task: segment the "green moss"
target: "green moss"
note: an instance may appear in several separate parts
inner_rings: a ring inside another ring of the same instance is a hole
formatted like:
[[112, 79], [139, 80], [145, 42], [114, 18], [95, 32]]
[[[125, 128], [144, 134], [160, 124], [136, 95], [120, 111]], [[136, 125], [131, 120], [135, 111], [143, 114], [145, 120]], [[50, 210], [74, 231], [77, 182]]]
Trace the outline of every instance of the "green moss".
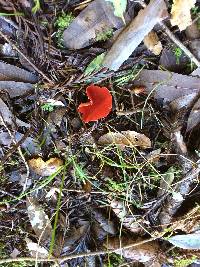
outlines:
[[111, 29], [113, 28], [109, 29], [100, 33], [97, 33], [96, 36], [96, 41], [105, 41], [112, 37], [113, 35], [113, 29]]
[[174, 266], [177, 267], [186, 267], [193, 263], [196, 259], [196, 256], [191, 257], [193, 258], [187, 259], [180, 259], [174, 260]]
[[56, 20], [54, 24], [54, 25], [57, 29], [56, 36], [55, 34], [57, 41], [57, 43], [59, 47], [63, 47], [63, 33], [65, 29], [69, 26], [74, 19], [75, 17], [71, 14], [73, 13], [67, 13], [63, 12]]
[[180, 64], [180, 59], [183, 53], [184, 52], [180, 49], [182, 48], [177, 47], [176, 46], [173, 50], [174, 55], [176, 59], [176, 64]]
[[121, 257], [122, 256], [115, 253], [112, 253], [108, 255], [108, 263], [104, 266], [107, 267], [117, 267], [123, 263], [124, 263], [124, 259]]

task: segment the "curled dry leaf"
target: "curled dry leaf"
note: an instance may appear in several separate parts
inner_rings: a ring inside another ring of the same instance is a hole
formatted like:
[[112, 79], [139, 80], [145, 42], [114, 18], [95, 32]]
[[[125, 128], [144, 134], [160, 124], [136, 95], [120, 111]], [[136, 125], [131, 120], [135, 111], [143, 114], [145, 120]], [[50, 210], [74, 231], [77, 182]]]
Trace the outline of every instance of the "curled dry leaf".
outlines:
[[139, 146], [143, 148], [146, 148], [151, 147], [151, 142], [149, 138], [143, 134], [138, 133], [134, 131], [123, 131], [119, 132], [110, 132], [100, 137], [98, 141], [98, 144], [102, 145], [106, 145], [115, 144], [125, 146]]
[[161, 42], [160, 42], [156, 32], [152, 30], [146, 37], [145, 35], [144, 42], [145, 46], [156, 55], [159, 55], [160, 54], [162, 50], [162, 46]]
[[51, 158], [45, 162], [41, 157], [37, 157], [39, 158], [34, 158], [28, 161], [29, 167], [37, 174], [41, 176], [49, 176], [53, 174], [57, 171], [58, 171], [61, 166], [63, 165], [63, 161], [61, 159], [57, 158]]
[[46, 244], [51, 241], [52, 228], [51, 223], [48, 216], [45, 212], [42, 207], [37, 201], [37, 200], [32, 197], [27, 197], [26, 203], [27, 209], [28, 214], [30, 222], [34, 231], [36, 235], [40, 241]]
[[196, 0], [174, 0], [173, 3], [171, 13], [172, 16], [171, 21], [172, 26], [178, 25], [180, 31], [185, 30], [187, 27], [188, 26], [192, 24], [192, 21], [190, 12], [191, 8], [192, 8], [195, 6]]
[[112, 96], [109, 91], [106, 87], [101, 87], [93, 85], [91, 85], [86, 88], [86, 93], [90, 101], [86, 103], [81, 103], [78, 108], [78, 112], [82, 113], [82, 118], [84, 122], [96, 121], [99, 119], [106, 117], [110, 112], [112, 108]]
[[[121, 237], [120, 240], [118, 236], [114, 238], [110, 238], [108, 242], [106, 240], [106, 242], [105, 246], [109, 249], [116, 249], [120, 247], [123, 248], [114, 252], [118, 254], [119, 254], [128, 259], [130, 259], [136, 262], [140, 262], [146, 264], [148, 264], [149, 267], [153, 262], [155, 263], [159, 262], [159, 257], [161, 256], [161, 252], [159, 250], [159, 246], [157, 242], [155, 241], [147, 243], [146, 243], [136, 246], [130, 247], [132, 248], [123, 249], [124, 246], [132, 244], [136, 244], [142, 241], [143, 240], [136, 240], [135, 242], [135, 239], [130, 237]], [[156, 265], [151, 265], [154, 266]]]

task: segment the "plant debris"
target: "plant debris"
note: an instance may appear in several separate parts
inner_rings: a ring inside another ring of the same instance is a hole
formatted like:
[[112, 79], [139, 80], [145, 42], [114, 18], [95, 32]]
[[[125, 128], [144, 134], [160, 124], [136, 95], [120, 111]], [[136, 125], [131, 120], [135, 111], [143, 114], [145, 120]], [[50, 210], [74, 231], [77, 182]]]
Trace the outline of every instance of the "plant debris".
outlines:
[[200, 163], [200, 65], [199, 32], [200, 18], [200, 1], [158, 0], [94, 0], [50, 1], [34, 0], [6, 1], [0, 0], [0, 191], [0, 267], [46, 267], [55, 266], [82, 267], [141, 266], [156, 267], [163, 266], [188, 267], [198, 263], [200, 259], [199, 231], [200, 227], [199, 193]]

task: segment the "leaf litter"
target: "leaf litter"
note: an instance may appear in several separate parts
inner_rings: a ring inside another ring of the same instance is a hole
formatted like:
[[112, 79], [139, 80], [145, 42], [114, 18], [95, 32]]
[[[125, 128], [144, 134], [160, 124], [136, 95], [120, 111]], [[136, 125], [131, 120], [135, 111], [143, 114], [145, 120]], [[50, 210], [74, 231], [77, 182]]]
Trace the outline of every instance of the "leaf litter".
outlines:
[[71, 1], [67, 4], [60, 0], [55, 7], [51, 2], [34, 1], [33, 5], [25, 1], [0, 3], [3, 12], [0, 16], [0, 104], [0, 158], [1, 186], [0, 195], [1, 223], [0, 227], [1, 241], [0, 265], [22, 263], [26, 266], [44, 266], [56, 265], [65, 266], [124, 266], [141, 263], [145, 266], [160, 266], [164, 265], [179, 266], [187, 266], [199, 258], [199, 150], [199, 67], [199, 40], [199, 1], [172, 1], [152, 0], [146, 5], [145, 1]]

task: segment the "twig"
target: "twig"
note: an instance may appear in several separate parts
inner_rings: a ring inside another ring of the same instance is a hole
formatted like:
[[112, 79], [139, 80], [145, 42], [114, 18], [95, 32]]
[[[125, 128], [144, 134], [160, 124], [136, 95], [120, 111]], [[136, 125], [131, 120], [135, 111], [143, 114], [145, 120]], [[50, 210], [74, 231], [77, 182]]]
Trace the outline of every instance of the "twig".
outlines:
[[15, 44], [2, 32], [2, 29], [0, 29], [0, 36], [6, 40], [6, 42], [8, 42], [22, 57], [33, 67], [35, 71], [42, 75], [44, 79], [48, 81], [49, 83], [53, 85], [54, 83], [51, 79], [46, 76], [41, 70], [37, 68], [38, 67], [34, 65], [36, 64], [33, 64]]
[[[180, 40], [178, 40], [175, 36], [169, 29], [161, 20], [159, 23], [159, 24], [163, 29], [168, 36], [177, 46], [181, 48], [181, 49], [190, 59], [192, 61], [196, 64], [197, 67], [200, 67], [200, 63], [198, 59], [192, 54], [188, 48], [184, 45], [183, 44]], [[135, 2], [138, 2], [144, 9], [147, 6], [143, 0], [138, 0]], [[198, 16], [196, 19], [197, 19], [200, 17]], [[195, 22], [195, 21], [196, 20], [192, 21]]]
[[168, 36], [177, 46], [181, 48], [181, 49], [190, 59], [192, 61], [196, 64], [197, 67], [200, 67], [200, 62], [189, 50], [182, 42], [175, 37], [175, 36], [168, 28], [163, 22], [158, 23], [161, 25], [165, 32]]
[[[94, 252], [86, 253], [74, 254], [67, 256], [57, 258], [53, 257], [49, 258], [37, 258], [37, 261], [40, 262], [53, 262], [61, 264], [61, 263], [65, 261], [79, 258], [84, 257], [97, 256], [105, 254], [112, 253], [118, 251], [135, 247], [139, 246], [143, 244], [148, 243], [155, 240], [160, 237], [154, 237], [141, 241], [137, 243], [130, 244], [123, 247], [119, 247], [115, 249], [109, 250], [105, 250]], [[17, 258], [12, 258], [4, 259], [0, 260], [0, 264], [15, 262], [19, 262], [23, 261], [27, 262], [28, 261], [35, 261], [35, 258], [33, 257], [19, 257]]]

